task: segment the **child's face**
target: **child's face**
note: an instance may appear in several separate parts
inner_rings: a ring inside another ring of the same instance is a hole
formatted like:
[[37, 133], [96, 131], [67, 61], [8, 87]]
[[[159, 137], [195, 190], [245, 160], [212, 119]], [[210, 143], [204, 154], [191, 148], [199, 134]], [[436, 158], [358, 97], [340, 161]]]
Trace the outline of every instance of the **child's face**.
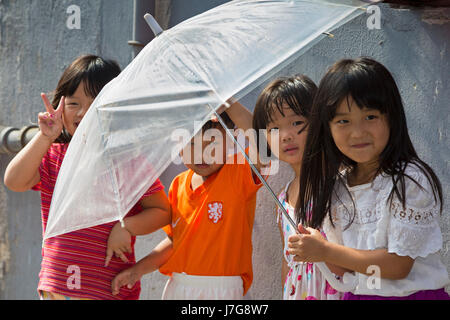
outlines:
[[[279, 160], [289, 163], [291, 165], [297, 165], [301, 164], [307, 133], [306, 127], [307, 125], [307, 121], [305, 117], [297, 114], [287, 105], [283, 105], [283, 109], [284, 117], [277, 108], [274, 108], [274, 113], [272, 116], [273, 121], [268, 124], [266, 129], [267, 133], [267, 140], [272, 151]], [[270, 137], [274, 129], [278, 129], [279, 135], [279, 148], [272, 148], [271, 143], [272, 139]]]
[[390, 130], [386, 116], [377, 110], [365, 108], [360, 109], [351, 97], [344, 99], [337, 108], [335, 117], [329, 123], [332, 136], [337, 147], [344, 155], [358, 163], [358, 165], [363, 164], [378, 164], [379, 157], [385, 148], [389, 140]]
[[181, 152], [180, 156], [182, 157], [183, 163], [197, 174], [203, 177], [207, 177], [221, 169], [224, 164], [225, 164], [227, 155], [226, 133], [223, 128], [213, 128], [207, 130], [204, 132], [200, 131], [186, 146]]
[[95, 98], [86, 95], [84, 88], [84, 82], [82, 81], [72, 96], [65, 97], [65, 107], [63, 111], [63, 124], [66, 130], [69, 134], [73, 136], [76, 129]]

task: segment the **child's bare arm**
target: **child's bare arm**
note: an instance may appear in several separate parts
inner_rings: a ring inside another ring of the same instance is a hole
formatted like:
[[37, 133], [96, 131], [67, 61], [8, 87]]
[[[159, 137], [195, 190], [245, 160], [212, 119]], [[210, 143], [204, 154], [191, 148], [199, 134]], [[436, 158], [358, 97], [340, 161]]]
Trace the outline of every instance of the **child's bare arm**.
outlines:
[[[363, 274], [370, 275], [368, 267], [373, 265], [379, 267], [380, 273], [380, 277], [393, 280], [406, 278], [413, 265], [414, 261], [411, 257], [405, 256], [400, 256], [393, 253], [389, 253], [387, 249], [365, 250], [361, 250], [348, 247], [327, 241], [321, 236], [319, 231], [308, 227], [307, 230], [301, 231], [302, 235], [294, 235], [289, 238], [289, 253], [295, 255], [294, 261], [302, 261], [313, 262], [324, 261], [329, 265], [332, 272], [339, 275], [343, 271], [350, 270], [358, 272]], [[333, 269], [333, 265], [340, 267], [337, 269]]]
[[225, 111], [237, 127], [245, 131], [253, 128], [252, 123], [253, 114], [245, 107], [240, 103], [237, 101], [232, 101], [232, 103], [229, 108], [228, 107]]
[[133, 216], [124, 219], [125, 228], [129, 231], [132, 236], [145, 235], [153, 232], [171, 223], [170, 204], [164, 191], [159, 191], [141, 200], [140, 204], [143, 207], [143, 211]]
[[146, 274], [150, 273], [156, 270], [162, 266], [168, 260], [172, 253], [173, 249], [173, 240], [169, 237], [167, 237], [159, 243], [152, 251], [149, 255], [139, 261], [136, 265], [137, 274], [141, 276], [141, 277]]
[[123, 271], [116, 276], [113, 280], [111, 284], [112, 295], [117, 295], [119, 292], [121, 287], [126, 285], [131, 289], [135, 284], [138, 281], [146, 274], [150, 273], [156, 270], [166, 262], [169, 258], [172, 252], [173, 246], [172, 240], [168, 237], [161, 241], [152, 251], [149, 255], [142, 259], [132, 267]]
[[133, 216], [125, 218], [124, 221], [125, 228], [124, 229], [118, 221], [111, 231], [108, 239], [105, 262], [105, 266], [108, 266], [111, 259], [114, 254], [124, 262], [129, 262], [125, 255], [125, 252], [131, 253], [131, 237], [134, 236], [149, 234], [163, 227], [171, 222], [170, 206], [167, 197], [163, 191], [159, 191], [141, 200], [140, 203], [144, 210]]
[[343, 276], [345, 272], [353, 272], [353, 270], [348, 269], [338, 266], [334, 264], [328, 263], [326, 261], [326, 264], [329, 270], [334, 274], [341, 277]]
[[[257, 138], [255, 134], [259, 134], [253, 130], [248, 130], [253, 128], [252, 119], [253, 117], [252, 113], [245, 107], [237, 101], [233, 101], [229, 108], [228, 107], [225, 111], [233, 122], [234, 122], [237, 128], [243, 130], [247, 137], [249, 141], [249, 146], [250, 146], [248, 155], [252, 161], [258, 171], [261, 172], [261, 168], [265, 166], [260, 160], [259, 152], [257, 146]], [[256, 175], [253, 176], [256, 178]]]
[[4, 177], [4, 184], [11, 190], [17, 192], [23, 192], [29, 190], [40, 181], [39, 167], [43, 158], [54, 141], [61, 133], [63, 125], [61, 116], [64, 108], [64, 97], [62, 97], [58, 107], [55, 111], [46, 97], [44, 93], [41, 95], [47, 112], [38, 114], [38, 122], [40, 130], [33, 138], [12, 160], [7, 166]]
[[380, 277], [385, 279], [398, 280], [407, 277], [415, 260], [407, 256], [400, 256], [394, 253], [389, 253], [387, 249], [365, 250], [360, 250], [347, 247], [333, 243], [329, 243], [326, 256], [327, 261], [343, 268], [353, 270], [362, 274], [371, 275], [369, 266], [375, 266], [379, 267], [380, 273]]
[[39, 131], [28, 144], [11, 160], [6, 169], [4, 177], [4, 184], [11, 190], [17, 192], [23, 192], [29, 190], [40, 181], [39, 167], [43, 158], [47, 152], [52, 143], [41, 134]]

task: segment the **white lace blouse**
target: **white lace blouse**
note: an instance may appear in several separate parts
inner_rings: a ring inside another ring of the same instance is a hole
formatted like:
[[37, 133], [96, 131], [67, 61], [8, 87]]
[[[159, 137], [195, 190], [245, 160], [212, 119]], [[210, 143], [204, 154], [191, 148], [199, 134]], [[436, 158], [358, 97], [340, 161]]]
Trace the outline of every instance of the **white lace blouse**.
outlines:
[[431, 187], [425, 175], [414, 165], [410, 164], [406, 169], [405, 173], [415, 179], [424, 189], [422, 189], [409, 179], [405, 178], [406, 209], [395, 195], [391, 207], [387, 201], [393, 185], [391, 177], [383, 174], [378, 175], [373, 182], [348, 188], [356, 206], [356, 213], [350, 226], [346, 229], [353, 216], [353, 202], [341, 182], [335, 188], [337, 197], [332, 200], [332, 215], [335, 228], [330, 223], [329, 216], [325, 219], [323, 229], [329, 240], [353, 248], [364, 250], [371, 250], [379, 248], [387, 248], [388, 252], [403, 256], [409, 256], [415, 260], [412, 269], [406, 278], [399, 280], [382, 279], [377, 282], [371, 275], [344, 273], [343, 282], [356, 282], [356, 288], [350, 292], [354, 294], [388, 296], [406, 296], [421, 290], [427, 290], [440, 289], [449, 283], [448, 273], [445, 266], [442, 262], [438, 251], [442, 248], [443, 241], [439, 223], [439, 203], [435, 202]]

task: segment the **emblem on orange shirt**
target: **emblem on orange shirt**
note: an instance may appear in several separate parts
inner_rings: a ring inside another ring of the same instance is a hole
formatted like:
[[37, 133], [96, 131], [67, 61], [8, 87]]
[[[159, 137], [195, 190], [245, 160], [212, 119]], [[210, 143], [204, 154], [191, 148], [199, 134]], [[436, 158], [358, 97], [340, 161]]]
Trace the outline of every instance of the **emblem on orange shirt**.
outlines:
[[209, 203], [208, 204], [208, 217], [213, 223], [217, 223], [222, 219], [223, 215], [223, 206], [222, 202], [211, 202]]

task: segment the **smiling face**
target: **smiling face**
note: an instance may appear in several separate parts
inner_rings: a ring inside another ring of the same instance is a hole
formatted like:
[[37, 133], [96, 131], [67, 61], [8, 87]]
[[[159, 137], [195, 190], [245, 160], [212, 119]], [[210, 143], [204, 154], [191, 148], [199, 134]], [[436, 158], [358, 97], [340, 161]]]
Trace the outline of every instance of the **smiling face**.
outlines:
[[[305, 117], [297, 114], [285, 103], [282, 108], [284, 115], [276, 108], [273, 109], [272, 121], [268, 123], [266, 130], [267, 130], [267, 140], [272, 151], [280, 160], [288, 163], [292, 166], [296, 166], [301, 164], [307, 133], [306, 126], [307, 128], [307, 122]], [[278, 129], [279, 139], [279, 148], [273, 148], [270, 144], [271, 140], [271, 135], [275, 129]]]
[[336, 110], [335, 116], [329, 123], [331, 133], [337, 148], [346, 156], [356, 162], [358, 167], [369, 166], [378, 166], [380, 156], [387, 144], [389, 139], [390, 131], [386, 115], [381, 113], [379, 110], [371, 109], [364, 107], [360, 109], [350, 96], [349, 99], [343, 99]]
[[71, 136], [73, 136], [82, 119], [87, 111], [94, 100], [94, 98], [86, 95], [84, 87], [84, 81], [81, 81], [74, 94], [65, 98], [65, 107], [63, 113], [63, 123], [66, 130]]

